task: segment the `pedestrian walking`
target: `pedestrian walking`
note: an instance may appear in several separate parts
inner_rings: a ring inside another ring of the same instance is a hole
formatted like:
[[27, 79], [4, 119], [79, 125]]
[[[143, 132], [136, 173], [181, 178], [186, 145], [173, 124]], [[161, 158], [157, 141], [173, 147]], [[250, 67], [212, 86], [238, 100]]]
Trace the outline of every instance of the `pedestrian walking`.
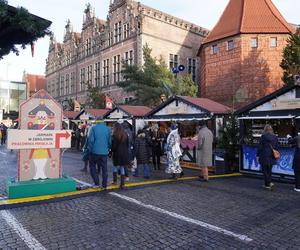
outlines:
[[122, 125], [122, 127], [127, 134], [128, 138], [128, 145], [129, 143], [128, 150], [129, 164], [125, 166], [125, 175], [126, 181], [129, 181], [129, 169], [131, 169], [133, 164], [134, 156], [134, 142], [133, 133], [129, 126], [128, 122], [127, 122], [122, 119], [121, 118], [118, 122]]
[[272, 170], [272, 166], [276, 164], [276, 160], [273, 153], [273, 150], [278, 150], [278, 139], [274, 133], [271, 125], [267, 124], [268, 125], [265, 125], [263, 133], [260, 139], [260, 140], [257, 152], [257, 159], [260, 164], [261, 165], [264, 177], [264, 187], [268, 189], [271, 189], [274, 185], [271, 181]]
[[212, 167], [212, 161], [213, 141], [213, 134], [210, 129], [208, 129], [205, 121], [204, 120], [200, 120], [198, 125], [199, 125], [198, 141], [197, 146], [197, 156], [196, 154], [197, 159], [196, 161], [198, 166], [201, 168], [201, 177], [204, 181], [208, 181], [209, 177], [208, 176], [208, 167]]
[[150, 155], [149, 148], [147, 144], [146, 137], [145, 133], [141, 130], [139, 130], [138, 133], [137, 137], [135, 141], [135, 148], [134, 146], [135, 151], [135, 155], [137, 162], [137, 167], [135, 170], [134, 175], [135, 177], [139, 176], [139, 169], [143, 169], [143, 172], [144, 178], [148, 179], [150, 176], [150, 165], [149, 167]]
[[113, 184], [117, 184], [117, 175], [119, 170], [121, 178], [120, 188], [123, 188], [125, 184], [125, 168], [129, 163], [128, 149], [129, 145], [128, 135], [127, 134], [120, 123], [115, 123], [113, 128], [112, 141], [112, 145], [111, 150], [113, 162]]
[[81, 142], [81, 131], [79, 127], [77, 127], [75, 131], [76, 148], [78, 152], [79, 150], [80, 152]]
[[172, 123], [171, 128], [172, 131], [169, 134], [167, 140], [167, 167], [165, 171], [168, 174], [172, 174], [171, 178], [174, 179], [176, 178], [176, 174], [179, 174], [181, 178], [184, 174], [179, 161], [182, 154], [181, 152], [180, 145], [180, 137], [178, 131], [177, 125]]
[[295, 148], [294, 156], [293, 160], [293, 164], [292, 166], [294, 170], [295, 178], [295, 186], [294, 190], [298, 192], [300, 192], [300, 135], [296, 136], [298, 137], [288, 139], [290, 144], [291, 143]]
[[[81, 169], [82, 172], [87, 172], [89, 164], [90, 150], [89, 152], [88, 145], [88, 138], [87, 138], [85, 143], [83, 147], [83, 153], [82, 151], [83, 156], [82, 159], [84, 163], [84, 168]], [[98, 172], [99, 174], [99, 171]]]
[[162, 137], [161, 139], [161, 134], [159, 133], [159, 129], [158, 125], [154, 126], [153, 125], [150, 136], [151, 134], [152, 157], [153, 165], [155, 170], [160, 170], [160, 158], [162, 154], [161, 142], [163, 139]]
[[5, 126], [2, 122], [1, 124], [1, 135], [2, 133], [1, 141], [1, 145], [2, 145], [6, 144], [7, 134], [7, 129], [6, 124]]
[[90, 173], [94, 181], [95, 187], [99, 187], [99, 174], [96, 168], [96, 164], [99, 170], [101, 168], [102, 180], [102, 186], [105, 190], [107, 187], [107, 180], [108, 176], [107, 171], [107, 158], [109, 151], [111, 147], [111, 132], [110, 128], [106, 126], [102, 118], [103, 117], [98, 117], [96, 121], [96, 125], [92, 126], [89, 131], [88, 138], [88, 149], [90, 153], [89, 158]]

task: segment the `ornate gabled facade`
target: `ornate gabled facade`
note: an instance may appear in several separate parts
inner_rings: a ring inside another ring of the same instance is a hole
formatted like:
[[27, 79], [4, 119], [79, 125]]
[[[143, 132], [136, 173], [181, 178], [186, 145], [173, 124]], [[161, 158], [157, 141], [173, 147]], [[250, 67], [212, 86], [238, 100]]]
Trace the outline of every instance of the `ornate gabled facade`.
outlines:
[[282, 53], [287, 41], [288, 36], [295, 30], [292, 25], [288, 24], [273, 4], [271, 0], [230, 0], [219, 21], [203, 42], [198, 55], [201, 57], [201, 79], [200, 88], [202, 97], [207, 97], [231, 107], [235, 109], [250, 103], [278, 89], [283, 85], [281, 78], [283, 73], [280, 64], [282, 57]]
[[208, 33], [208, 30], [155, 9], [151, 8], [133, 0], [113, 0], [110, 5], [107, 20], [101, 20], [96, 18], [92, 8], [89, 3], [84, 11], [84, 17], [81, 34], [74, 32], [70, 20], [66, 23], [63, 43], [58, 43], [53, 36], [50, 43], [46, 69], [47, 88], [48, 92], [61, 102], [70, 99], [76, 99], [82, 103], [86, 102], [87, 86], [92, 85], [101, 88], [103, 92], [110, 96], [118, 103], [125, 102], [131, 96], [115, 85], [121, 78], [122, 60], [139, 66], [143, 65], [142, 48], [147, 44], [152, 50], [152, 56], [164, 59], [170, 68], [182, 64], [186, 66], [186, 73], [191, 73], [196, 83], [199, 75], [199, 59], [197, 55], [199, 45]]

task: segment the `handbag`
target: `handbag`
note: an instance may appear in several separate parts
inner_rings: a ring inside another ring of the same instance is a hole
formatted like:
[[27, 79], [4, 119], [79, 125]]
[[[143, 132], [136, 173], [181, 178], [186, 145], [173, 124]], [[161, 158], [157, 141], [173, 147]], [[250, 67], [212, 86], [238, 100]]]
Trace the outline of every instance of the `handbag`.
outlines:
[[278, 160], [280, 157], [281, 156], [279, 151], [274, 149], [271, 144], [269, 144], [272, 150], [272, 152], [274, 159]]

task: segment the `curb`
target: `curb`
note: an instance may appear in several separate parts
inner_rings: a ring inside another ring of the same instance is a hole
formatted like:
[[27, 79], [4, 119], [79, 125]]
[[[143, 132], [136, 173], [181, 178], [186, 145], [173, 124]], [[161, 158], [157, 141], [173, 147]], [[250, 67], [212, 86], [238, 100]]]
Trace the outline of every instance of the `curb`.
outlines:
[[[99, 194], [99, 192], [105, 193], [108, 191], [118, 189], [119, 191], [119, 185], [114, 185], [112, 186], [108, 186], [106, 191], [102, 188], [91, 188], [65, 193], [50, 195], [33, 197], [14, 199], [6, 199], [0, 200], [0, 210], [10, 209], [15, 208], [35, 205], [44, 204], [61, 201], [69, 200], [88, 196], [93, 195]], [[125, 188], [139, 187], [143, 187], [151, 185], [168, 183], [172, 183], [180, 181], [184, 181], [195, 180], [199, 179], [199, 177], [183, 177], [176, 179], [169, 179], [157, 180], [141, 182], [131, 183], [125, 184]], [[239, 172], [234, 174], [217, 175], [209, 176], [210, 179], [214, 179], [231, 177], [235, 177], [242, 176]]]

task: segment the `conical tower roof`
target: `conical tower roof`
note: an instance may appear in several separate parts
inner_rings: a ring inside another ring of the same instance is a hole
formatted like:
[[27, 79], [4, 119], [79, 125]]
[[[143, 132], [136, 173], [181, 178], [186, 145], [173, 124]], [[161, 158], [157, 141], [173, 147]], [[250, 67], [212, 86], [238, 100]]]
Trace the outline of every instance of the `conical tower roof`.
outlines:
[[228, 4], [221, 17], [216, 25], [203, 42], [203, 44], [208, 43], [239, 34], [244, 33], [248, 34], [273, 33], [291, 33], [295, 32], [294, 28], [287, 22], [272, 2], [271, 0], [230, 0]]

